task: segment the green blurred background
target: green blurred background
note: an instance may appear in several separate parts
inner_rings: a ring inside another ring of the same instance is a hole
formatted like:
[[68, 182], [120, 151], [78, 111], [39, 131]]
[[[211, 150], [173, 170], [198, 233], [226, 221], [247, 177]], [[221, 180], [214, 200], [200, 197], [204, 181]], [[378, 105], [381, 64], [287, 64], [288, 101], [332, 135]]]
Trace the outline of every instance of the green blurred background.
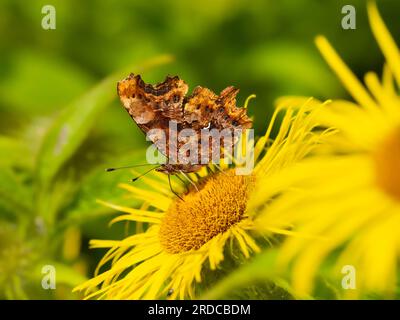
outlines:
[[[254, 92], [258, 98], [250, 102], [250, 114], [254, 116], [256, 134], [261, 135], [272, 113], [274, 99], [282, 95], [306, 95], [323, 99], [347, 96], [314, 47], [313, 38], [318, 34], [325, 34], [360, 78], [366, 70], [381, 70], [383, 60], [369, 29], [364, 0], [344, 1], [290, 0], [275, 1], [207, 0], [200, 1], [132, 0], [107, 1], [49, 0], [0, 0], [0, 299], [59, 299], [80, 298], [70, 290], [91, 275], [103, 251], [88, 250], [88, 240], [94, 238], [118, 239], [136, 231], [133, 226], [116, 225], [109, 228], [106, 224], [115, 213], [97, 204], [96, 198], [135, 206], [135, 202], [116, 187], [119, 182], [125, 182], [133, 175], [129, 172], [104, 173], [104, 167], [144, 162], [145, 138], [117, 101], [116, 82], [131, 72], [141, 73], [146, 82], [160, 83], [167, 74], [180, 76], [193, 88], [198, 84], [219, 92], [229, 84], [240, 88], [238, 105]], [[400, 39], [400, 1], [378, 1], [379, 8], [395, 39]], [[353, 4], [357, 11], [357, 30], [343, 30], [341, 26], [341, 7], [346, 4]], [[57, 290], [43, 290], [41, 267], [46, 264], [55, 265], [57, 272]], [[43, 30], [41, 8], [48, 3], [56, 7], [56, 30]]]

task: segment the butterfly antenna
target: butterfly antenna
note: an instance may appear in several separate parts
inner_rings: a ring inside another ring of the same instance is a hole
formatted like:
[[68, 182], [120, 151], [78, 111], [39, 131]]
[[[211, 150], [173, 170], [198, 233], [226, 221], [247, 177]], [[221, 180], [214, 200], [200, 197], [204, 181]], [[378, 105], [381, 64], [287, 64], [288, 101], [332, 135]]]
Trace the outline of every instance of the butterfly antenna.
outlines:
[[136, 177], [132, 179], [131, 178], [131, 182], [135, 182], [136, 181], [143, 176], [147, 174], [153, 170], [161, 166], [162, 165], [158, 165], [150, 169]]
[[140, 164], [138, 165], [131, 165], [127, 166], [117, 167], [106, 168], [105, 171], [108, 172], [114, 171], [117, 170], [130, 168], [146, 166], [153, 165], [155, 164]]
[[168, 180], [170, 189], [172, 192], [174, 194], [180, 199], [183, 201], [184, 201], [182, 197], [177, 193], [173, 190], [171, 183], [170, 173], [169, 175], [168, 173]]

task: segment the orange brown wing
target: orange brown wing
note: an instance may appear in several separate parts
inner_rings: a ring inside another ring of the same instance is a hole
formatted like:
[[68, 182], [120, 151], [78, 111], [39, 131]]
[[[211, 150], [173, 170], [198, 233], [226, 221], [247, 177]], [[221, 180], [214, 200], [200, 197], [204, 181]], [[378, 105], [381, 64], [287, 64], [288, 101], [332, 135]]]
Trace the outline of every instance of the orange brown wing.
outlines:
[[[199, 86], [195, 88], [190, 96], [186, 96], [189, 86], [182, 80], [177, 77], [167, 77], [165, 81], [155, 86], [144, 83], [140, 76], [132, 74], [117, 84], [118, 94], [123, 105], [132, 118], [143, 132], [147, 134], [152, 129], [161, 129], [156, 133], [148, 135], [159, 151], [168, 157], [170, 149], [176, 150], [178, 154], [172, 155], [177, 162], [179, 152], [186, 152], [182, 146], [190, 146], [199, 150], [199, 161], [201, 157], [200, 138], [202, 129], [250, 129], [253, 123], [246, 113], [246, 109], [236, 107], [236, 96], [239, 90], [233, 87], [226, 87], [219, 96], [210, 90]], [[190, 128], [195, 131], [195, 136], [186, 137], [181, 140], [170, 139], [170, 135], [178, 135], [181, 130]], [[181, 170], [183, 164], [184, 172], [190, 172], [198, 170], [201, 166], [193, 164], [193, 168], [187, 163], [179, 164], [175, 166]], [[169, 125], [171, 121], [177, 122], [176, 132], [169, 132]], [[175, 165], [169, 165], [167, 171], [171, 172]], [[212, 152], [211, 147], [208, 151], [211, 160]], [[162, 139], [161, 134], [165, 136], [166, 140]]]
[[[168, 133], [169, 121], [173, 120], [178, 123], [183, 121], [183, 101], [188, 90], [188, 85], [177, 77], [167, 77], [165, 81], [155, 86], [149, 84], [145, 84], [139, 75], [132, 74], [118, 83], [117, 88], [118, 94], [124, 107], [142, 131], [147, 134], [150, 129], [159, 129], [165, 134], [168, 142]], [[168, 143], [165, 143], [157, 132], [148, 136], [161, 153], [168, 156]]]

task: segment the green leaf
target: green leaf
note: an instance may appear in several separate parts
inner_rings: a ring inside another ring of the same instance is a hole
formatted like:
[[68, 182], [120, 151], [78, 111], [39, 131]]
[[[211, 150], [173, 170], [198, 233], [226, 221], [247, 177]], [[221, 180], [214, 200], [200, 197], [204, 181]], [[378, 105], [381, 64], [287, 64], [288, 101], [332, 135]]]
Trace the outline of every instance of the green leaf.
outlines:
[[86, 281], [87, 279], [86, 277], [71, 267], [65, 264], [59, 262], [51, 261], [47, 261], [37, 265], [34, 271], [30, 276], [32, 281], [36, 282], [39, 286], [44, 276], [42, 272], [42, 267], [45, 265], [51, 265], [55, 267], [56, 275], [56, 284], [64, 284], [69, 286], [73, 288], [74, 287]]
[[139, 66], [131, 66], [108, 77], [102, 81], [87, 93], [67, 107], [54, 122], [45, 136], [38, 158], [37, 167], [37, 177], [40, 189], [44, 189], [48, 186], [55, 175], [61, 167], [74, 153], [89, 133], [92, 126], [95, 124], [97, 116], [116, 96], [115, 90], [117, 81], [126, 76], [129, 72], [133, 71], [137, 73], [158, 65], [170, 62], [172, 58], [167, 55], [163, 55], [147, 61]]
[[64, 105], [84, 92], [93, 83], [93, 79], [76, 65], [60, 56], [56, 56], [49, 54], [45, 50], [35, 51], [30, 49], [15, 52], [6, 63], [8, 68], [6, 77], [0, 77], [0, 93], [2, 104], [2, 108], [14, 112], [23, 113], [25, 118], [30, 115], [35, 115], [52, 110], [56, 106]]
[[[9, 210], [14, 213], [18, 216], [27, 214], [31, 212], [32, 208], [32, 196], [28, 188], [26, 188], [20, 180], [19, 177], [14, 174], [12, 170], [8, 169], [2, 169], [0, 172], [0, 206]], [[2, 215], [0, 211], [0, 218]]]
[[0, 149], [2, 154], [7, 156], [0, 157], [0, 166], [3, 167], [19, 166], [24, 167], [31, 167], [31, 163], [32, 161], [31, 157], [25, 157], [30, 153], [27, 147], [24, 142], [18, 139], [5, 136], [0, 136]]
[[240, 268], [234, 271], [215, 285], [202, 296], [201, 299], [220, 299], [225, 297], [233, 291], [261, 282], [269, 281], [288, 292], [290, 294], [295, 297], [295, 294], [288, 283], [285, 280], [277, 271], [275, 264], [278, 251], [271, 249], [266, 249]]
[[[127, 191], [118, 187], [118, 183], [129, 183], [133, 176], [131, 170], [121, 170], [110, 172], [105, 172], [104, 167], [96, 167], [93, 172], [82, 181], [82, 187], [76, 195], [74, 204], [68, 210], [64, 223], [77, 225], [84, 223], [100, 216], [108, 215], [111, 213], [116, 213], [116, 211], [97, 203], [96, 200], [99, 199], [106, 201], [113, 202], [120, 205], [134, 206], [138, 201], [129, 197], [126, 197]], [[121, 157], [115, 158], [108, 160], [108, 164], [115, 164], [116, 166], [135, 165], [145, 163], [145, 149], [141, 149], [132, 152]], [[135, 186], [146, 187], [140, 179], [135, 182]], [[141, 171], [140, 167], [135, 169]], [[143, 167], [147, 170], [149, 167]]]
[[57, 278], [57, 282], [60, 283], [68, 285], [72, 287], [75, 287], [88, 279], [85, 276], [73, 269], [69, 266], [64, 264], [59, 263], [55, 263], [54, 265], [56, 269]]

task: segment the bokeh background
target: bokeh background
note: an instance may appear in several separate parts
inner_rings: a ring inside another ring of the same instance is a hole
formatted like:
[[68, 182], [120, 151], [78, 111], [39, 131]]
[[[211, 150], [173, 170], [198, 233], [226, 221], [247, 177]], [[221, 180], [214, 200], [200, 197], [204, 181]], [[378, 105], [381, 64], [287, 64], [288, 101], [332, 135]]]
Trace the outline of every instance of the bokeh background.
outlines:
[[[105, 167], [143, 163], [146, 140], [117, 100], [116, 82], [132, 72], [141, 73], [146, 82], [160, 83], [167, 74], [180, 76], [193, 88], [198, 84], [219, 92], [229, 84], [240, 88], [238, 105], [242, 105], [247, 96], [254, 93], [258, 97], [250, 103], [250, 114], [254, 116], [256, 134], [262, 133], [272, 113], [274, 99], [282, 95], [306, 95], [323, 99], [348, 97], [340, 84], [327, 67], [314, 46], [313, 39], [318, 34], [325, 34], [360, 78], [367, 70], [381, 70], [383, 59], [374, 41], [368, 25], [365, 1], [271, 0], [204, 0], [200, 1], [134, 0], [105, 1], [53, 0], [0, 0], [0, 299], [62, 299], [79, 298], [78, 294], [71, 294], [71, 288], [90, 277], [103, 252], [88, 249], [88, 240], [94, 238], [118, 239], [135, 232], [135, 225], [114, 225], [108, 228], [108, 222], [116, 213], [95, 202], [99, 199], [135, 205], [116, 185], [132, 177], [132, 173], [125, 171], [105, 173]], [[400, 1], [378, 1], [379, 8], [395, 39], [400, 39]], [[353, 4], [357, 11], [357, 30], [343, 30], [341, 26], [341, 7], [346, 4]], [[57, 290], [44, 290], [41, 285], [43, 265], [55, 265], [57, 272]], [[41, 8], [48, 3], [56, 7], [56, 30], [43, 30]]]

